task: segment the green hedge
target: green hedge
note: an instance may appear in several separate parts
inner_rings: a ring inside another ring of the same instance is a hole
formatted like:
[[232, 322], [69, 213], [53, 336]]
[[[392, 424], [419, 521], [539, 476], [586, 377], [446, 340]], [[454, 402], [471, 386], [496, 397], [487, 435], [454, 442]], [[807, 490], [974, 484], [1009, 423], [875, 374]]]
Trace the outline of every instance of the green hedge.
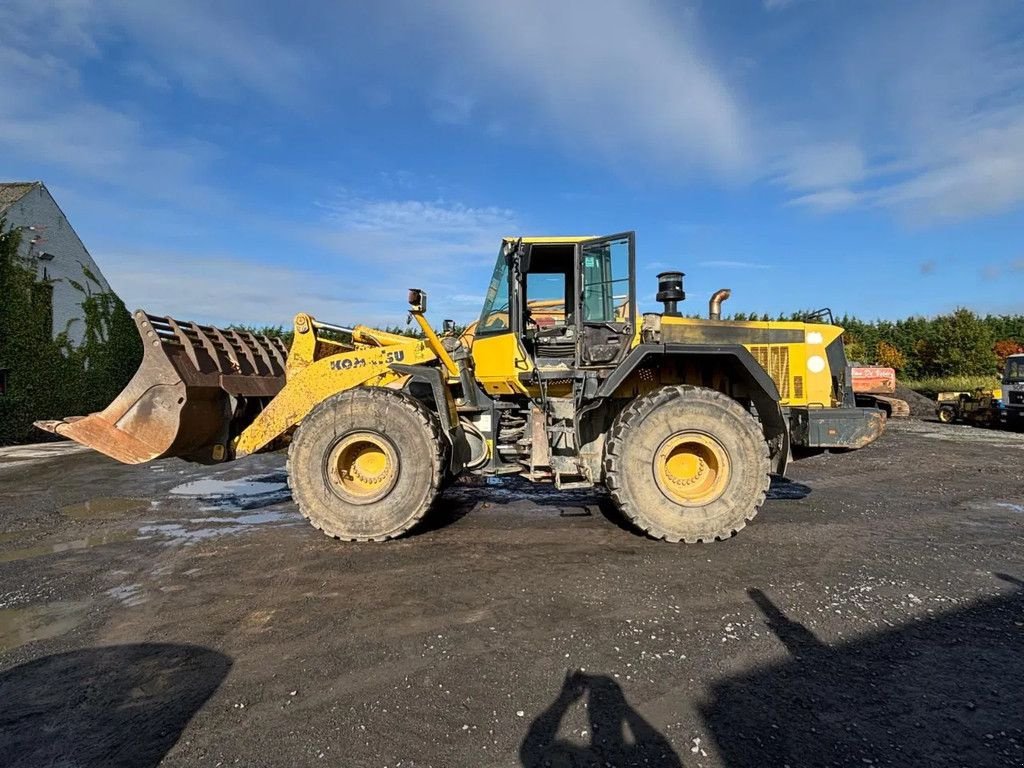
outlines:
[[0, 444], [34, 442], [45, 438], [45, 434], [32, 426], [32, 421], [85, 414], [104, 408], [124, 387], [141, 362], [142, 345], [133, 321], [121, 300], [112, 293], [102, 290], [97, 278], [83, 264], [81, 281], [69, 280], [69, 284], [81, 293], [85, 331], [82, 343], [74, 346], [69, 342], [67, 329], [53, 337], [50, 287], [38, 279], [39, 269], [36, 257], [19, 255], [20, 232], [6, 227], [5, 221], [0, 220], [0, 369], [7, 369], [7, 394], [0, 397]]

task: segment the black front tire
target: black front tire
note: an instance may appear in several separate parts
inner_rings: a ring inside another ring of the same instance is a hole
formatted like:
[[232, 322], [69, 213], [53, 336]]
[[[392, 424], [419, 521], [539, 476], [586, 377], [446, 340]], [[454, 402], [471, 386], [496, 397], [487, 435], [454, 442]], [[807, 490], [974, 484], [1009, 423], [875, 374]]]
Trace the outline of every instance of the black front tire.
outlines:
[[[615, 503], [632, 523], [652, 537], [672, 542], [708, 542], [730, 538], [755, 517], [766, 496], [770, 483], [769, 449], [758, 421], [735, 400], [715, 390], [683, 385], [664, 387], [636, 399], [621, 412], [613, 425], [605, 451], [605, 482]], [[658, 475], [657, 464], [666, 444], [680, 434], [704, 435], [724, 452], [728, 470], [720, 488], [707, 502], [679, 503]]]
[[[400, 536], [421, 520], [435, 500], [444, 479], [447, 452], [437, 416], [420, 401], [405, 392], [383, 388], [363, 387], [336, 394], [319, 404], [299, 425], [289, 449], [288, 472], [294, 500], [311, 524], [329, 536], [348, 541], [380, 541]], [[339, 471], [339, 450], [361, 438], [363, 445], [378, 444], [388, 467], [377, 491], [370, 485], [355, 492], [351, 492], [352, 482], [346, 483], [346, 473]]]

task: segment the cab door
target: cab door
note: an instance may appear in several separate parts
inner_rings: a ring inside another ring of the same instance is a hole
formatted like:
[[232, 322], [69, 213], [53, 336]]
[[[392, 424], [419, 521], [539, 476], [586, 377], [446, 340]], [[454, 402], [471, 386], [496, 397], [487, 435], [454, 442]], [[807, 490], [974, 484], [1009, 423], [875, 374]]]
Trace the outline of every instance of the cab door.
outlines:
[[635, 263], [635, 232], [628, 232], [605, 237], [582, 241], [577, 246], [576, 291], [579, 303], [577, 317], [579, 339], [577, 347], [577, 365], [581, 367], [608, 367], [616, 365], [628, 352], [635, 328], [636, 312], [634, 271]]

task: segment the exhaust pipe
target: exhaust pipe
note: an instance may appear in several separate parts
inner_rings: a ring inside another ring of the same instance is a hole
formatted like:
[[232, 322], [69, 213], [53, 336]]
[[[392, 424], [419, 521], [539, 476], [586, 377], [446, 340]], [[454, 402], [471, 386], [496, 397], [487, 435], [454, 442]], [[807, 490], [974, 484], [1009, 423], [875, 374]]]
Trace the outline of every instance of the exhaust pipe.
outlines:
[[721, 320], [721, 304], [731, 296], [731, 290], [726, 288], [717, 290], [712, 296], [709, 301], [709, 312], [708, 316], [710, 320]]

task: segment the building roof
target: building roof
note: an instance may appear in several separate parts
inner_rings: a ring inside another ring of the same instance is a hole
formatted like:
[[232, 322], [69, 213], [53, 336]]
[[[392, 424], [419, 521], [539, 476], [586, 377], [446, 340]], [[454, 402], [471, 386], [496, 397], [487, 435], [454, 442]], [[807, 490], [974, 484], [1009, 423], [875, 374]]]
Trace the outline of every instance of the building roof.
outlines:
[[42, 184], [38, 181], [31, 182], [0, 182], [0, 215], [2, 215], [15, 203], [36, 186]]

